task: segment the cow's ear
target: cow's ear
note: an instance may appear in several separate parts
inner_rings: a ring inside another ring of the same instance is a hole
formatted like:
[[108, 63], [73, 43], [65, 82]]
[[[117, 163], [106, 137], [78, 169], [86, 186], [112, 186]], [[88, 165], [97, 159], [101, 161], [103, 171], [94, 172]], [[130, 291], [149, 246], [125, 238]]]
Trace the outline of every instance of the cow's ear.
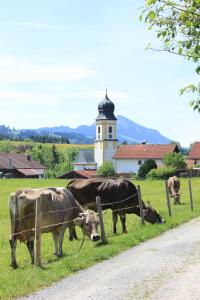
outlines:
[[81, 226], [83, 222], [83, 218], [82, 217], [78, 217], [73, 220], [74, 225], [76, 225]]

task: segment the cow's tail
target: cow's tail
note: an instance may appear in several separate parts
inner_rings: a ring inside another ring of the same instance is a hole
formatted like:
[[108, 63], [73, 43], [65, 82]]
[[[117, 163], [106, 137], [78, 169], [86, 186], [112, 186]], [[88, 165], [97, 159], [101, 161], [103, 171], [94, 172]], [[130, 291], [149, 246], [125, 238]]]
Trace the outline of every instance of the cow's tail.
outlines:
[[15, 194], [16, 193], [12, 193], [10, 196], [9, 203], [10, 216], [11, 224], [11, 232], [10, 239], [12, 240], [14, 239], [17, 232], [17, 198]]

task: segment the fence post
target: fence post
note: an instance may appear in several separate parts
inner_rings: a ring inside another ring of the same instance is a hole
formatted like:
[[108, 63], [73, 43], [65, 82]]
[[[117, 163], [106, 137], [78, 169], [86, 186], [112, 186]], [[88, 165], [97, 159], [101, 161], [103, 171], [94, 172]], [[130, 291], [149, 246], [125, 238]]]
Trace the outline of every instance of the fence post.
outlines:
[[167, 181], [165, 181], [165, 186], [166, 196], [168, 209], [168, 213], [171, 218], [172, 212], [171, 211], [171, 207], [169, 193], [167, 183]]
[[34, 254], [35, 252], [34, 263], [35, 267], [41, 267], [41, 228], [42, 210], [42, 198], [36, 198], [35, 203], [35, 249]]
[[97, 210], [99, 217], [100, 226], [101, 232], [101, 239], [103, 244], [106, 244], [107, 242], [105, 234], [105, 232], [103, 218], [102, 209], [101, 200], [99, 196], [97, 196], [96, 199]]
[[188, 182], [189, 187], [190, 201], [190, 206], [192, 212], [193, 210], [193, 200], [192, 191], [191, 184], [191, 180], [189, 177]]
[[140, 210], [141, 224], [144, 225], [145, 225], [144, 216], [143, 205], [141, 196], [141, 192], [140, 185], [137, 186], [138, 194], [139, 206]]

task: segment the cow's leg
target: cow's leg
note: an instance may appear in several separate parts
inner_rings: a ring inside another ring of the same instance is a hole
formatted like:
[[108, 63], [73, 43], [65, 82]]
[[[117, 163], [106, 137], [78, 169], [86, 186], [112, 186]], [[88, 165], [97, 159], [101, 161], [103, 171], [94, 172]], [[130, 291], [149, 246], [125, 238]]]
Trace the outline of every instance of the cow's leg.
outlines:
[[113, 233], [116, 234], [117, 234], [117, 227], [116, 224], [117, 226], [118, 217], [118, 213], [116, 211], [112, 211], [112, 215], [113, 227]]
[[34, 240], [28, 240], [26, 243], [28, 249], [31, 257], [31, 263], [34, 264], [34, 255], [35, 257], [34, 252]]
[[11, 268], [12, 266], [15, 270], [18, 266], [16, 260], [16, 252], [17, 240], [15, 236], [11, 236], [13, 237], [9, 240], [11, 251]]
[[69, 239], [71, 242], [74, 238], [75, 239], [77, 240], [78, 238], [76, 232], [74, 224], [73, 226], [72, 224], [69, 228]]
[[58, 244], [59, 244], [58, 255], [60, 257], [64, 256], [63, 255], [62, 247], [63, 241], [64, 236], [65, 228], [64, 228], [60, 231], [58, 241], [59, 239]]
[[58, 247], [58, 237], [59, 237], [57, 233], [56, 232], [52, 232], [52, 234], [54, 242], [54, 254], [55, 256], [59, 256]]
[[121, 212], [119, 214], [122, 226], [122, 231], [123, 233], [127, 233], [126, 224], [126, 214]]

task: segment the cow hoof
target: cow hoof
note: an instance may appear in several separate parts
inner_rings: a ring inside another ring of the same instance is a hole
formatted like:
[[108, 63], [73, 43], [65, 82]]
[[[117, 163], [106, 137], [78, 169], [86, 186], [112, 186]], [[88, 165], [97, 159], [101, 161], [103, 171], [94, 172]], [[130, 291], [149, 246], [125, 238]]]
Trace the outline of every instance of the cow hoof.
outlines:
[[14, 269], [18, 268], [18, 267], [17, 263], [12, 263], [10, 266]]
[[128, 233], [128, 231], [127, 230], [123, 230], [122, 233]]

